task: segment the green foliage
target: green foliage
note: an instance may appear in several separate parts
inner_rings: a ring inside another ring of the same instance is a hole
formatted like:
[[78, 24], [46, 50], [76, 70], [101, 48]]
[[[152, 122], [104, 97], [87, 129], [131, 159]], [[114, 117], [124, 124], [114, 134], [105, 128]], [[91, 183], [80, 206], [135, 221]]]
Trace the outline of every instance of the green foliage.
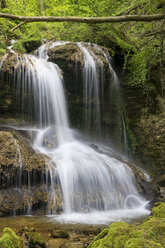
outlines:
[[[111, 55], [118, 54], [121, 56], [125, 57], [124, 69], [130, 72], [128, 76], [128, 85], [143, 89], [143, 94], [147, 94], [151, 86], [148, 82], [150, 81], [150, 73], [155, 66], [160, 62], [160, 45], [162, 38], [161, 31], [163, 27], [163, 21], [150, 23], [138, 22], [107, 24], [96, 24], [90, 25], [78, 23], [27, 23], [13, 32], [9, 31], [18, 24], [18, 21], [11, 21], [7, 19], [0, 18], [0, 35], [3, 35], [3, 40], [14, 39], [21, 41], [22, 43], [31, 40], [53, 39], [75, 41], [83, 41], [95, 43], [106, 46], [111, 49]], [[6, 0], [4, 8], [1, 9], [2, 12], [20, 15], [33, 16], [43, 15], [50, 16], [84, 16], [88, 17], [95, 16], [111, 16], [127, 14], [154, 14], [163, 13], [165, 5], [163, 0], [125, 0], [118, 1], [110, 0], [30, 0]], [[23, 47], [20, 43], [15, 43], [14, 46], [17, 51], [25, 52]], [[4, 49], [0, 51], [4, 54]], [[156, 35], [150, 35], [156, 32]]]
[[18, 52], [25, 53], [26, 51], [24, 47], [23, 46], [21, 41], [17, 41], [16, 43], [15, 41], [12, 47], [12, 49]]
[[8, 228], [4, 228], [2, 237], [0, 239], [0, 248], [21, 248], [21, 240], [12, 229]]
[[27, 235], [27, 239], [28, 237], [30, 247], [36, 247], [40, 248], [38, 247], [44, 248], [46, 247], [44, 242], [41, 236], [41, 235], [36, 232], [29, 232]]
[[5, 54], [6, 52], [6, 50], [2, 48], [0, 48], [0, 56]]
[[6, 49], [7, 47], [5, 43], [1, 41], [0, 42], [0, 55], [2, 55], [6, 53]]
[[139, 50], [134, 54], [131, 57], [130, 63], [129, 64], [127, 68], [128, 68], [129, 72], [129, 82], [127, 82], [131, 85], [139, 88], [139, 87], [143, 88], [144, 92], [148, 90], [152, 85], [148, 83], [150, 83], [150, 73], [152, 69], [152, 68], [156, 67], [159, 61], [159, 51], [156, 47], [150, 46], [146, 46]]

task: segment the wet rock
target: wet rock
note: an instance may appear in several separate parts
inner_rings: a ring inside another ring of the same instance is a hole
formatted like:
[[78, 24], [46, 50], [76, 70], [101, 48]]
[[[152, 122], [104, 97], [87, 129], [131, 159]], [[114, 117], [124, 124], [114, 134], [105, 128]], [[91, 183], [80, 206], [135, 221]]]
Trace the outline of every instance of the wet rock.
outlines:
[[159, 186], [164, 187], [165, 187], [165, 175], [162, 175], [156, 179], [156, 183], [157, 182]]
[[57, 238], [68, 239], [69, 237], [69, 233], [65, 230], [53, 230], [51, 234], [52, 239], [53, 238]]
[[21, 189], [11, 188], [5, 190], [1, 190], [0, 193], [0, 208], [2, 215], [2, 216], [13, 215], [18, 215], [27, 214], [28, 212], [32, 214], [33, 213], [35, 214], [40, 212], [40, 214], [46, 214], [48, 197], [48, 193], [45, 186], [40, 186], [36, 187], [31, 187], [30, 189], [24, 188], [22, 187]]
[[26, 138], [21, 135], [21, 132], [11, 129], [5, 130], [5, 127], [3, 131], [1, 128], [0, 135], [0, 151], [1, 149], [0, 156], [0, 184], [2, 188], [5, 188], [13, 186], [19, 186], [19, 179], [21, 184], [28, 184], [28, 176], [32, 179], [30, 182], [31, 185], [41, 182], [49, 161], [49, 158], [43, 154], [36, 153], [32, 148], [29, 142]]
[[44, 241], [42, 236], [36, 232], [29, 232], [26, 236], [28, 240], [29, 244], [29, 248], [46, 248], [46, 245]]
[[[49, 158], [45, 154], [36, 153], [31, 146], [30, 141], [27, 139], [28, 135], [27, 133], [16, 130], [9, 128], [0, 128], [0, 196], [0, 210], [1, 216], [32, 213], [35, 214], [46, 214], [48, 210], [50, 212], [56, 211], [57, 212], [62, 211], [63, 207], [62, 206], [63, 199], [60, 187], [58, 183], [59, 182], [55, 183], [56, 192], [55, 196], [54, 195], [51, 189], [51, 180], [49, 170], [50, 166], [55, 167], [51, 163]], [[54, 196], [55, 197], [56, 205], [54, 205]]]
[[61, 248], [84, 248], [84, 244], [81, 242], [68, 242], [64, 243], [64, 244], [59, 247]]
[[[16, 79], [15, 72], [18, 71], [18, 72], [22, 70], [22, 65], [21, 61], [23, 60], [24, 56], [24, 55], [20, 53], [16, 53], [9, 52], [2, 58], [3, 62], [2, 65], [0, 72], [0, 124], [16, 125], [23, 124], [23, 126], [26, 122], [28, 125], [31, 121], [29, 120], [27, 112], [22, 113], [20, 104], [21, 95], [17, 80], [14, 79]], [[23, 67], [26, 68], [26, 65]]]
[[42, 41], [38, 39], [39, 40], [34, 39], [30, 39], [30, 40], [23, 41], [22, 43], [28, 54], [29, 53], [30, 53], [37, 49], [38, 47], [42, 45]]
[[138, 188], [138, 192], [148, 200], [149, 200], [152, 205], [155, 201], [157, 201], [160, 195], [160, 190], [158, 186], [150, 176], [141, 168], [137, 166], [133, 163], [126, 161], [126, 163], [131, 169], [136, 179], [136, 183]]
[[95, 227], [87, 228], [89, 227], [85, 228], [85, 229], [81, 231], [81, 233], [88, 236], [93, 235], [97, 235], [101, 230], [98, 226], [97, 228]]

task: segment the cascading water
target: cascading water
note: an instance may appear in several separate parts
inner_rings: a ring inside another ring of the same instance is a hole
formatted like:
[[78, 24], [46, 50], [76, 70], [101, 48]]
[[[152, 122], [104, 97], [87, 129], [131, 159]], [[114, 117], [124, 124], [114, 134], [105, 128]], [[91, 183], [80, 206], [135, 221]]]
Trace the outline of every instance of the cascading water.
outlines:
[[[58, 176], [63, 197], [63, 214], [57, 215], [54, 218], [59, 221], [68, 222], [78, 222], [102, 224], [128, 217], [135, 218], [150, 213], [145, 208], [147, 203], [145, 199], [139, 195], [136, 185], [135, 178], [130, 168], [123, 162], [105, 153], [102, 146], [99, 152], [90, 146], [74, 138], [74, 132], [70, 129], [68, 117], [62, 77], [60, 70], [57, 65], [47, 61], [48, 56], [46, 47], [42, 47], [37, 51], [39, 58], [31, 55], [25, 55], [22, 59], [18, 58], [18, 65], [21, 65], [22, 70], [15, 68], [15, 80], [17, 91], [22, 94], [21, 102], [22, 110], [27, 109], [28, 116], [32, 117], [35, 121], [40, 129], [33, 145], [37, 151], [44, 153], [50, 157], [52, 162], [48, 168], [51, 180], [51, 193], [53, 193], [53, 204], [56, 204], [55, 196], [56, 192], [54, 185], [55, 175], [59, 175]], [[96, 64], [93, 57], [81, 43], [77, 43], [84, 56], [85, 64], [84, 68], [85, 82], [85, 99], [89, 107], [86, 113], [86, 122], [89, 128], [91, 120], [95, 120], [97, 124], [98, 130], [101, 129], [100, 124], [99, 93], [99, 78]], [[90, 99], [95, 97], [96, 103], [96, 107], [94, 113], [92, 113]], [[54, 135], [54, 140], [50, 147], [45, 144], [45, 136], [48, 141], [52, 141]], [[61, 44], [57, 43], [54, 46]]]
[[97, 71], [98, 71], [97, 63], [95, 61], [93, 57], [90, 53], [87, 48], [82, 45], [81, 43], [77, 43], [79, 47], [83, 53], [84, 57], [84, 69], [83, 73], [84, 89], [84, 96], [86, 108], [85, 109], [86, 113], [85, 114], [85, 125], [86, 123], [85, 129], [90, 135], [91, 130], [90, 130], [92, 122], [94, 124], [95, 128], [95, 132], [101, 133], [100, 120], [100, 109], [99, 90], [99, 79]]

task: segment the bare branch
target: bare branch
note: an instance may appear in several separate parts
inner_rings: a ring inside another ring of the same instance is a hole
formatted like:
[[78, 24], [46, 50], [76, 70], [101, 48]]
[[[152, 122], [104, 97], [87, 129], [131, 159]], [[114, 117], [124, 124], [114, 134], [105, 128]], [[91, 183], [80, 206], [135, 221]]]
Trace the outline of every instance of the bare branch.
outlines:
[[147, 37], [156, 35], [160, 34], [158, 35], [165, 34], [165, 30], [160, 30], [162, 31], [148, 32], [143, 34], [144, 37]]
[[8, 18], [14, 20], [24, 21], [29, 22], [70, 22], [92, 23], [107, 23], [126, 22], [135, 22], [142, 21], [146, 22], [159, 21], [165, 19], [165, 14], [147, 15], [125, 15], [121, 16], [105, 17], [66, 17], [46, 16], [33, 16], [35, 17], [27, 16], [21, 16], [3, 13], [0, 13], [0, 17], [3, 18]]
[[145, 4], [145, 6], [148, 2], [144, 3], [141, 3], [128, 9], [123, 12], [119, 14], [119, 16], [124, 15], [126, 15], [131, 14], [129, 13], [139, 8]]
[[21, 26], [27, 23], [27, 21], [22, 22], [20, 23], [10, 30], [12, 33], [14, 31]]

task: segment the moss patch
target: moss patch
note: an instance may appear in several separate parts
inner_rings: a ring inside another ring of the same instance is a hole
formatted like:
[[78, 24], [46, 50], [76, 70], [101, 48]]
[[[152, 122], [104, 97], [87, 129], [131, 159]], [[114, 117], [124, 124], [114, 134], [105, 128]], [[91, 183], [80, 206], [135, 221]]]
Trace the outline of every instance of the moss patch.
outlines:
[[12, 229], [8, 228], [4, 228], [2, 238], [1, 236], [0, 243], [0, 248], [20, 248], [22, 247], [22, 243], [21, 240]]
[[27, 236], [28, 238], [30, 247], [33, 248], [37, 247], [40, 248], [44, 248], [46, 247], [44, 242], [41, 236], [41, 235], [36, 232], [30, 232]]
[[108, 230], [106, 229], [101, 232], [88, 247], [89, 248], [109, 248], [107, 247], [116, 248], [142, 248], [140, 247], [149, 248], [151, 247], [156, 248], [163, 248], [165, 243], [164, 233], [165, 231], [165, 219], [164, 217], [165, 203], [161, 203], [157, 206], [152, 209], [153, 216], [151, 216], [145, 221], [140, 225], [130, 225], [126, 223], [122, 222], [117, 222], [110, 225]]
[[165, 218], [165, 202], [164, 204], [162, 203], [158, 203], [156, 204], [157, 206], [152, 209], [152, 213], [155, 217], [164, 218]]

